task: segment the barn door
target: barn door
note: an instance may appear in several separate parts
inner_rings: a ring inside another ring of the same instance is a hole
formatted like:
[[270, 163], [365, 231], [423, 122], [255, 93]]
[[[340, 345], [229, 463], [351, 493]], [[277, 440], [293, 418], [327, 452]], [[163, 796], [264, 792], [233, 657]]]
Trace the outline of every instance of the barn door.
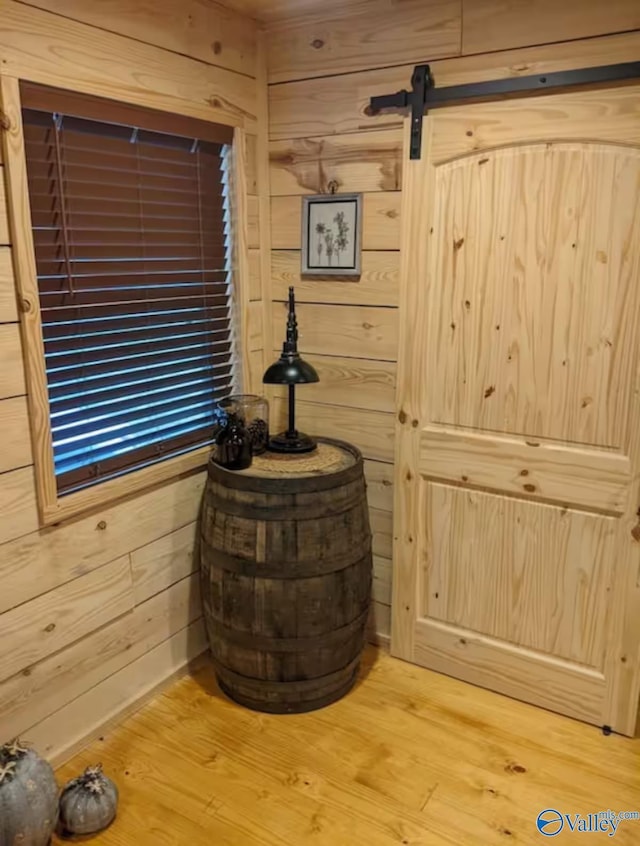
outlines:
[[633, 734], [638, 702], [640, 653], [640, 387], [638, 367], [640, 323], [640, 86], [443, 109], [426, 117], [421, 160], [405, 163], [403, 277], [398, 403], [392, 652], [399, 657], [580, 719]]

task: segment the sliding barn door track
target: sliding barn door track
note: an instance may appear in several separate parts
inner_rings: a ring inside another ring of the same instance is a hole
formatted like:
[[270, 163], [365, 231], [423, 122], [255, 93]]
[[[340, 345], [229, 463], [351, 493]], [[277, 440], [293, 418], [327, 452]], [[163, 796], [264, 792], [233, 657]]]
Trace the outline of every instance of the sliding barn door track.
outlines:
[[640, 79], [640, 61], [602, 66], [555, 72], [546, 74], [517, 77], [437, 88], [428, 64], [415, 66], [411, 79], [411, 91], [402, 90], [394, 94], [375, 96], [370, 99], [369, 114], [376, 114], [385, 109], [411, 109], [410, 159], [420, 159], [421, 148], [423, 115], [431, 109], [473, 102], [480, 102], [545, 93], [555, 93], [581, 87], [592, 87]]

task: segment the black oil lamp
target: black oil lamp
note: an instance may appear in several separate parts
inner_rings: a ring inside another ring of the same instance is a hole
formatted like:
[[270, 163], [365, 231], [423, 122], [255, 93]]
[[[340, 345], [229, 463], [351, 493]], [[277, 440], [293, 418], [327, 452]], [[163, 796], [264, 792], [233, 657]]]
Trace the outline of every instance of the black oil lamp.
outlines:
[[304, 453], [316, 450], [316, 442], [310, 437], [296, 430], [295, 423], [295, 385], [319, 382], [319, 377], [315, 369], [300, 357], [297, 347], [298, 337], [297, 322], [295, 311], [294, 288], [289, 287], [289, 310], [287, 322], [286, 337], [280, 358], [265, 371], [263, 378], [263, 384], [283, 384], [288, 386], [288, 430], [270, 438], [268, 449], [276, 452], [295, 453]]

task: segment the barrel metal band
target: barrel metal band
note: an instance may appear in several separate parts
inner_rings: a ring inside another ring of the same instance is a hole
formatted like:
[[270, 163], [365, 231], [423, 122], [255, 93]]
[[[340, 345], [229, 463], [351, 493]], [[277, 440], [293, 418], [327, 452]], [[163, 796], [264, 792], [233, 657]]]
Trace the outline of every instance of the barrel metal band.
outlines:
[[249, 577], [259, 577], [267, 579], [290, 579], [311, 578], [336, 572], [361, 563], [367, 564], [370, 560], [371, 548], [371, 541], [369, 537], [366, 543], [356, 552], [341, 556], [332, 556], [326, 559], [300, 560], [289, 562], [260, 562], [231, 554], [225, 551], [217, 549], [212, 549], [212, 568], [232, 572]]
[[239, 631], [228, 627], [212, 619], [207, 619], [207, 625], [213, 635], [222, 639], [225, 644], [231, 643], [242, 648], [267, 652], [284, 652], [291, 653], [312, 651], [314, 647], [321, 648], [333, 647], [349, 637], [357, 630], [365, 627], [369, 611], [368, 607], [364, 612], [346, 625], [322, 635], [288, 638], [266, 637], [255, 633]]
[[222, 513], [244, 518], [263, 521], [302, 520], [316, 520], [325, 517], [334, 517], [364, 505], [363, 487], [358, 486], [358, 490], [353, 495], [334, 505], [329, 503], [280, 505], [276, 508], [273, 504], [261, 506], [238, 501], [218, 496], [210, 489], [207, 493], [207, 506]]
[[217, 671], [222, 676], [223, 680], [256, 692], [263, 701], [265, 689], [272, 689], [280, 694], [293, 693], [302, 693], [306, 691], [316, 694], [320, 691], [327, 694], [326, 686], [334, 680], [338, 688], [344, 681], [345, 677], [356, 672], [360, 661], [360, 653], [355, 658], [344, 667], [332, 673], [319, 677], [297, 681], [284, 682], [272, 680], [265, 680], [248, 677], [234, 672], [226, 667], [214, 658], [214, 664]]

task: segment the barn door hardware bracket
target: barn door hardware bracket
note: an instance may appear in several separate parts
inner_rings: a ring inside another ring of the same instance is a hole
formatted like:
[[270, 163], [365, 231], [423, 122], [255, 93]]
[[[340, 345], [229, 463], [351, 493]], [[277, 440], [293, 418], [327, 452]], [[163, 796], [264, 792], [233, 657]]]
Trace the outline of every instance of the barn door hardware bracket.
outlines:
[[420, 159], [421, 152], [423, 115], [431, 109], [463, 104], [469, 102], [479, 102], [560, 91], [582, 86], [595, 86], [640, 79], [640, 61], [548, 73], [544, 75], [534, 75], [515, 77], [436, 88], [429, 64], [415, 66], [411, 79], [412, 91], [402, 90], [394, 94], [371, 97], [368, 113], [374, 115], [385, 109], [411, 109], [410, 159]]
[[410, 92], [404, 89], [394, 94], [377, 96], [370, 99], [369, 115], [378, 114], [382, 109], [406, 109], [410, 107], [411, 111], [410, 159], [420, 159], [423, 117], [428, 108], [427, 101], [427, 92], [432, 88], [434, 84], [429, 65], [415, 65], [411, 80], [412, 88]]

